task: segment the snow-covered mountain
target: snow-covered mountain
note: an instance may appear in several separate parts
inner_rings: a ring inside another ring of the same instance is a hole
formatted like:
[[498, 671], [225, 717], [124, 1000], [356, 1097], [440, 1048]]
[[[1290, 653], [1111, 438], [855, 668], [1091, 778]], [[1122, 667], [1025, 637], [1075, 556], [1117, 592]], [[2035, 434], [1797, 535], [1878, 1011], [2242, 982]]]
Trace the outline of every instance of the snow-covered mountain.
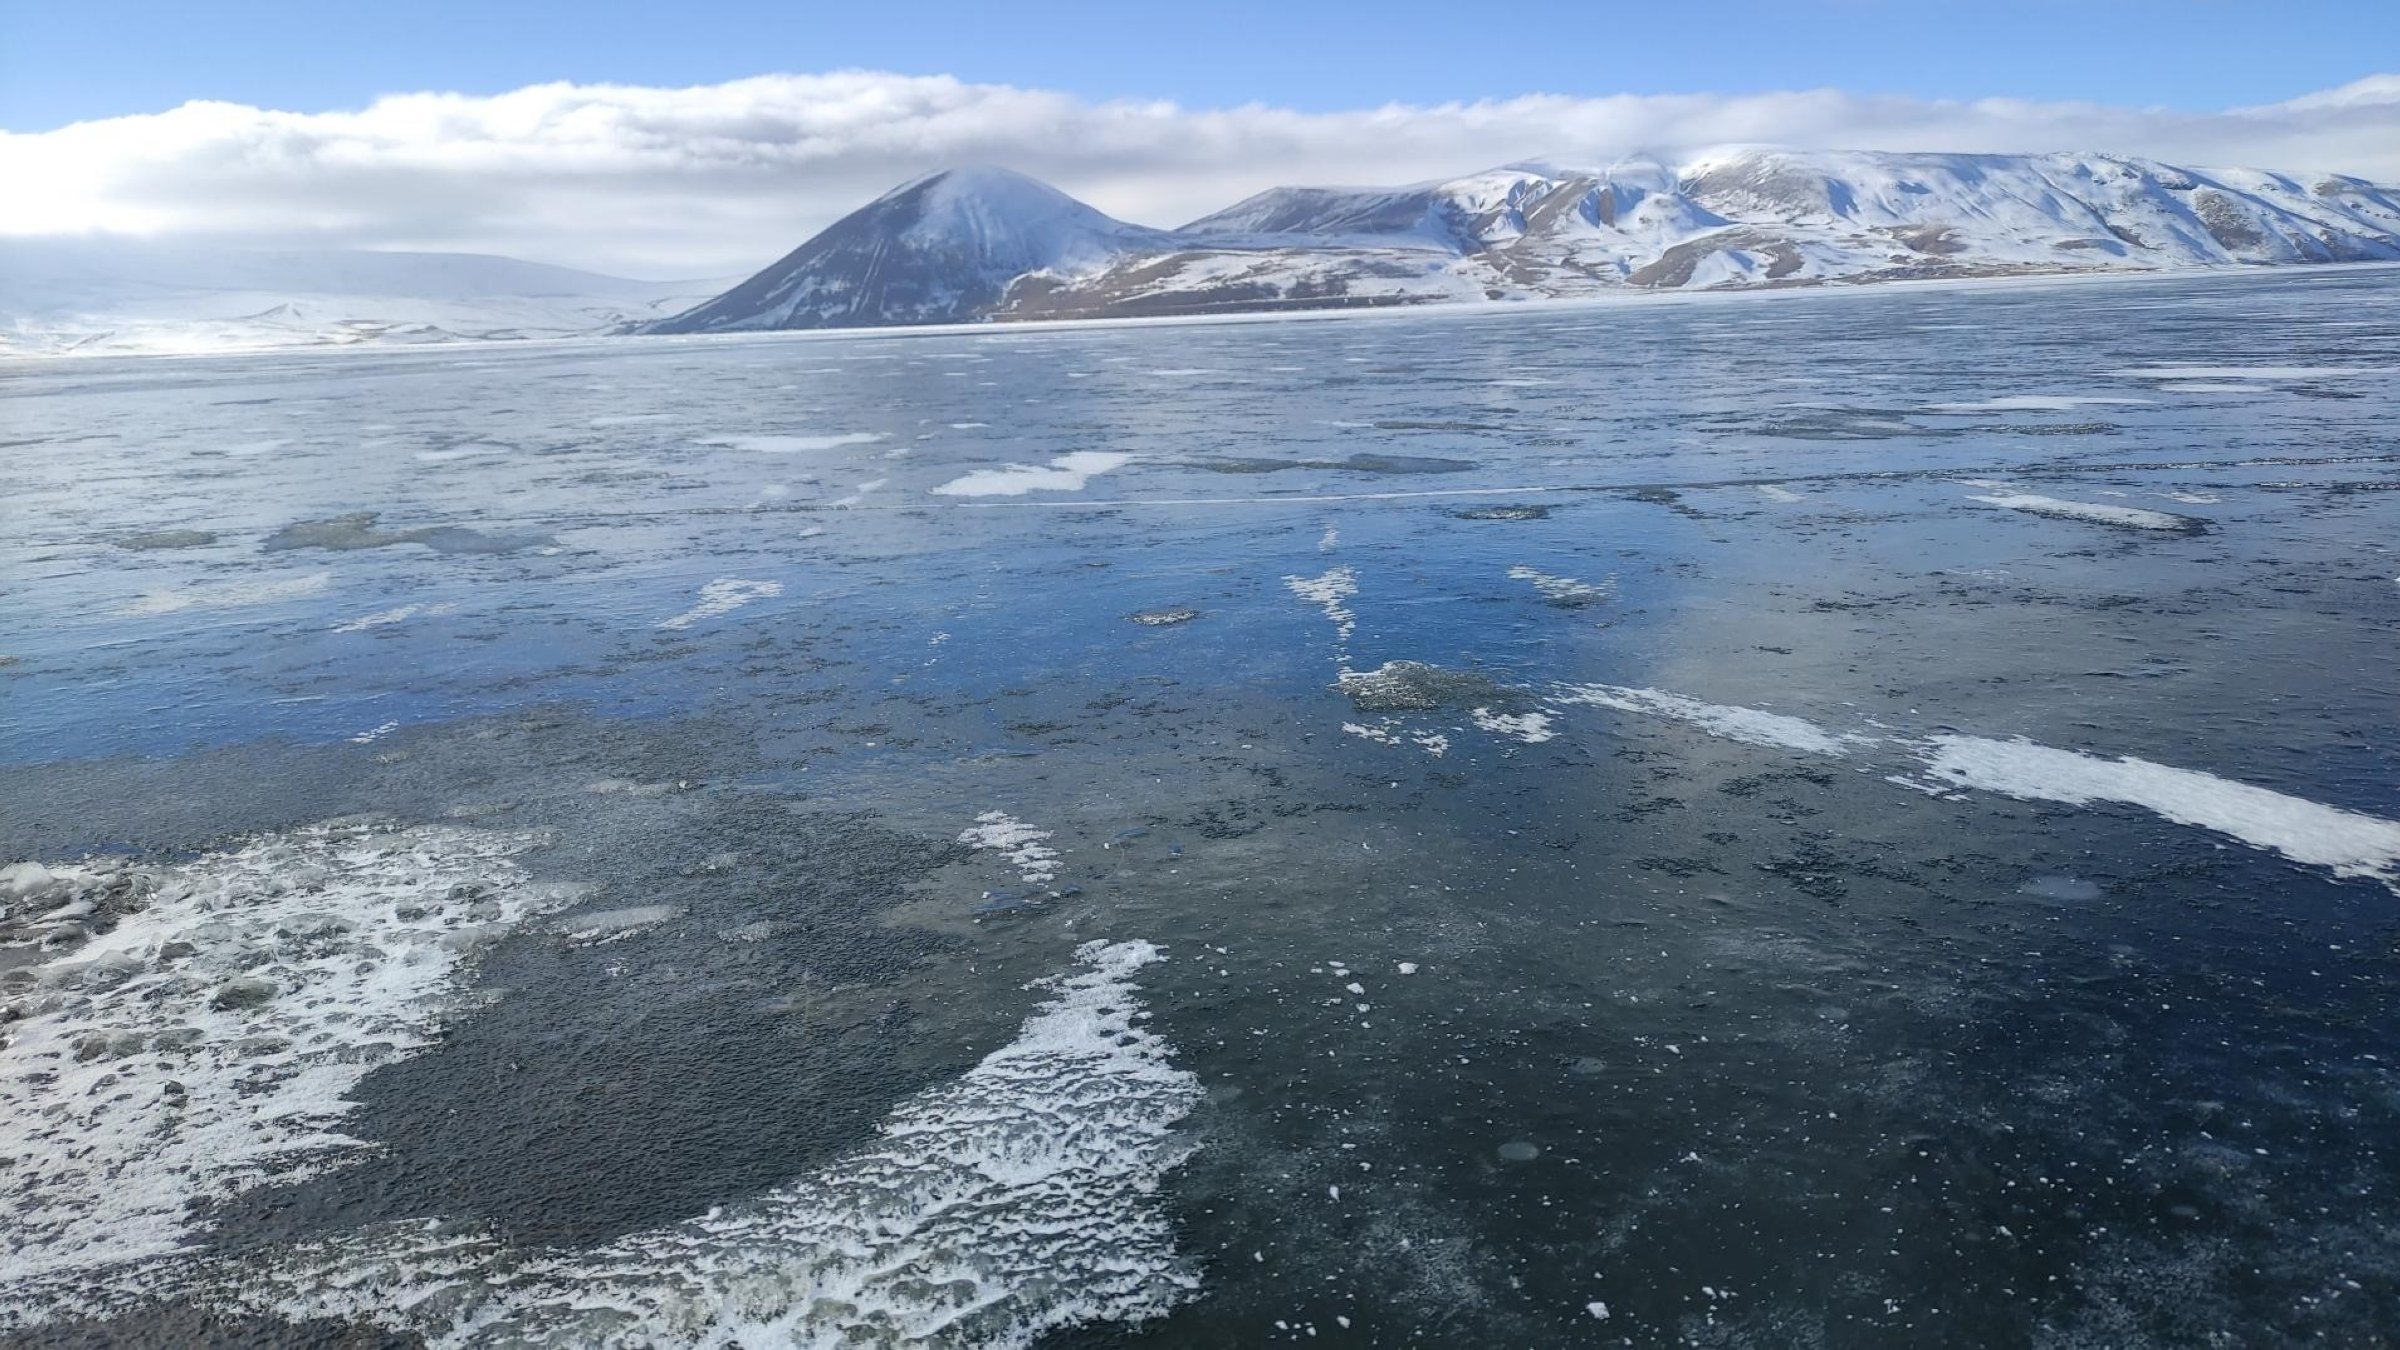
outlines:
[[1102, 269], [1126, 253], [1172, 250], [1176, 243], [1168, 234], [1120, 222], [1032, 178], [997, 168], [962, 168], [914, 179], [832, 225], [791, 253], [719, 297], [646, 328], [661, 333], [870, 326], [954, 322], [983, 318], [1001, 307], [1011, 283], [1031, 274], [1076, 275]]
[[1616, 290], [1816, 285], [1902, 279], [2400, 259], [2400, 192], [2339, 175], [2304, 178], [2251, 170], [2200, 171], [2124, 156], [1897, 154], [1737, 148], [1671, 164], [1646, 158], [1589, 170], [1534, 163], [1399, 189], [1276, 188], [1170, 232], [1120, 223], [1025, 177], [992, 169], [920, 178], [853, 214], [733, 291], [644, 331], [688, 332], [1327, 308], [1592, 295]]
[[79, 238], [0, 240], [0, 353], [207, 351], [278, 346], [562, 336], [608, 330], [672, 313], [724, 288], [722, 281], [642, 282], [487, 255], [320, 250], [261, 250], [128, 240]]

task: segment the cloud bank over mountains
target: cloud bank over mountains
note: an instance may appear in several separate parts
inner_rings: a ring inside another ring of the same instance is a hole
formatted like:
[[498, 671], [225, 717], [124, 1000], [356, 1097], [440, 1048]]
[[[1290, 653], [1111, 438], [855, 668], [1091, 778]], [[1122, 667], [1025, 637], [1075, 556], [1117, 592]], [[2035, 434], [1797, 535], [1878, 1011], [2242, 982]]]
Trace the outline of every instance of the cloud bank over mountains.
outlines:
[[1636, 152], [1670, 156], [1722, 144], [1956, 152], [2111, 151], [2203, 165], [2238, 165], [2400, 182], [2400, 75], [2379, 75], [2274, 105], [2203, 112], [2016, 100], [1936, 101], [1825, 90], [1745, 95], [1533, 95], [1493, 101], [1311, 113], [1262, 105], [1196, 110], [1162, 102], [1092, 102], [1056, 92], [873, 72], [765, 76], [685, 89], [548, 83], [490, 97], [432, 93], [392, 95], [354, 112], [295, 113], [209, 102], [33, 133], [0, 133], [0, 236], [115, 232], [232, 243], [493, 252], [641, 277], [716, 276], [751, 270], [902, 179], [955, 164], [996, 163], [1045, 179], [1121, 219], [1170, 227], [1269, 186], [1302, 183], [1399, 184], [1530, 158], [1597, 166]]

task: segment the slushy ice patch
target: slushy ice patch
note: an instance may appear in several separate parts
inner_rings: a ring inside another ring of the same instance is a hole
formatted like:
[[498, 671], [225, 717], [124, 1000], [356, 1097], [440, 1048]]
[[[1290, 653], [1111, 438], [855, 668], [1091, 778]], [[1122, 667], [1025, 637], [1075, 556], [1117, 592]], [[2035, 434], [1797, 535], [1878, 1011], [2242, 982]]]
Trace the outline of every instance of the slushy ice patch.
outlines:
[[186, 863], [148, 867], [103, 862], [45, 870], [54, 907], [42, 937], [66, 951], [0, 976], [15, 1017], [0, 1053], [0, 1153], [8, 1158], [9, 1204], [0, 1207], [0, 1284], [170, 1252], [198, 1234], [192, 1206], [336, 1165], [367, 1146], [343, 1131], [351, 1088], [376, 1066], [427, 1046], [457, 1004], [464, 973], [479, 947], [534, 915], [571, 900], [572, 889], [529, 884], [512, 858], [539, 841], [530, 835], [440, 827], [407, 829], [327, 825], [254, 840]]
[[58, 1298], [85, 1316], [172, 1294], [243, 1312], [370, 1322], [437, 1346], [1022, 1346], [1055, 1329], [1096, 1322], [1136, 1322], [1163, 1315], [1193, 1295], [1200, 1280], [1176, 1251], [1157, 1188], [1191, 1149], [1173, 1129], [1204, 1096], [1196, 1077], [1172, 1064], [1169, 1045], [1145, 1027], [1132, 976], [1161, 955], [1147, 942], [1090, 942], [1077, 950], [1082, 969], [1038, 984], [1052, 996], [1024, 1022], [1017, 1037], [956, 1080], [906, 1101], [883, 1122], [880, 1143], [742, 1204], [576, 1253], [520, 1252], [477, 1229], [431, 1221], [381, 1225], [236, 1261], [186, 1258], [59, 1288]]

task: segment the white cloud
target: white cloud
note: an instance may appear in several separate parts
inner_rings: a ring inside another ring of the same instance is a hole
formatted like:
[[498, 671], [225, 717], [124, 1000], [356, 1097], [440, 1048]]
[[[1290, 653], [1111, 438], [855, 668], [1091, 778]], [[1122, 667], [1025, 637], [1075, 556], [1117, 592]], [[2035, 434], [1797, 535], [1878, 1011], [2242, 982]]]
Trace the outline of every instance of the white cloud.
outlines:
[[543, 84], [488, 98], [426, 93], [387, 97], [360, 111], [300, 114], [211, 102], [29, 134], [0, 133], [0, 236], [113, 231], [247, 242], [487, 251], [649, 276], [748, 272], [896, 182], [951, 163], [999, 163], [1045, 178], [1115, 214], [1148, 224], [1174, 224], [1280, 183], [1397, 183], [1458, 174], [1526, 157], [1598, 164], [1631, 152], [1667, 153], [1725, 142], [1771, 142], [1805, 147], [1968, 151], [2111, 150], [2191, 163], [2342, 172], [2400, 182], [2400, 76], [2382, 75], [2280, 104], [2207, 113], [2009, 100], [1950, 102], [1814, 91], [1734, 96], [1529, 96], [1501, 101], [1312, 113], [1262, 106], [1192, 111], [1165, 102], [1087, 102], [1059, 93], [872, 72], [768, 76], [688, 89]]

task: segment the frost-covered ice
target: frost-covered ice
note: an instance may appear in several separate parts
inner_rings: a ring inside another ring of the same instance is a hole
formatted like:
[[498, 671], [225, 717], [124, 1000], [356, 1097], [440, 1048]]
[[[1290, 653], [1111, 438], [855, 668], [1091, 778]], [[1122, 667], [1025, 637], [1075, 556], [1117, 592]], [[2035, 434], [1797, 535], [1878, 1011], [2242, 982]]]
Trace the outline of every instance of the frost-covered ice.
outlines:
[[2080, 502], [2026, 493], [1997, 493], [1988, 495], [1974, 495], [1970, 499], [2004, 508], [2063, 519], [2080, 520], [2123, 527], [2157, 531], [2190, 533], [2202, 523], [2194, 518], [2138, 508]]
[[1045, 842], [1053, 836], [1050, 831], [1039, 829], [1015, 818], [1003, 811], [993, 810], [979, 814], [975, 825], [959, 834], [958, 841], [979, 851], [990, 850], [999, 852], [1018, 872], [1021, 879], [1029, 885], [1045, 885], [1056, 878], [1061, 858], [1060, 851]]
[[9, 977], [24, 1012], [0, 1055], [0, 1150], [12, 1159], [9, 1201], [0, 1212], [0, 1285], [170, 1252], [198, 1234], [192, 1206], [345, 1162], [366, 1146], [343, 1130], [351, 1088], [374, 1067], [423, 1049], [455, 1010], [461, 975], [480, 945], [573, 898], [573, 890], [529, 884], [513, 858], [540, 841], [530, 835], [433, 826], [404, 830], [328, 825], [268, 836], [185, 863], [145, 866], [100, 861], [54, 869], [66, 893], [129, 911], [111, 930]]
[[1336, 628], [1337, 644], [1346, 645], [1355, 630], [1355, 615], [1345, 603], [1358, 591], [1356, 572], [1350, 566], [1336, 566], [1313, 579], [1295, 575], [1284, 577], [1287, 588], [1297, 597], [1319, 607]]
[[1500, 713], [1481, 706], [1472, 710], [1470, 715], [1476, 726], [1482, 730], [1527, 744], [1539, 744], [1554, 739], [1556, 734], [1550, 715], [1540, 711], [1517, 714]]
[[1177, 1252], [1158, 1186], [1191, 1150], [1174, 1128], [1204, 1096], [1195, 1076], [1173, 1065], [1170, 1046], [1147, 1028], [1132, 976], [1161, 955], [1148, 942], [1092, 942], [1076, 952], [1083, 969], [1040, 984], [1052, 997], [1023, 1022], [1017, 1037], [956, 1080], [904, 1102], [882, 1122], [880, 1143], [737, 1205], [578, 1252], [522, 1252], [477, 1229], [433, 1221], [387, 1224], [229, 1262], [175, 1261], [47, 1285], [14, 1311], [21, 1323], [113, 1311], [168, 1292], [232, 1311], [365, 1322], [442, 1347], [854, 1346], [1018, 1347], [1061, 1327], [1156, 1318], [1193, 1296], [1200, 1277]]
[[853, 432], [817, 435], [747, 435], [704, 438], [700, 444], [764, 453], [779, 454], [817, 452], [873, 444], [887, 438], [879, 433]]
[[1545, 573], [1529, 566], [1517, 565], [1510, 568], [1507, 575], [1512, 579], [1527, 582], [1550, 603], [1567, 608], [1583, 607], [1609, 600], [1615, 593], [1617, 580], [1612, 576], [1599, 583], [1590, 583], [1573, 578]]
[[655, 626], [661, 629], [681, 630], [707, 619], [730, 613], [759, 599], [776, 597], [782, 593], [784, 585], [780, 581], [730, 578], [711, 580], [701, 588], [698, 603], [687, 611], [658, 621]]
[[2400, 823], [2341, 809], [2203, 773], [2132, 758], [2111, 759], [2029, 743], [1944, 734], [1932, 738], [1928, 771], [1947, 782], [2021, 798], [2080, 805], [2103, 800], [2139, 806], [2176, 823], [2209, 829], [2303, 863], [2330, 868], [2336, 875], [2373, 878], [2400, 889]]
[[295, 576], [248, 580], [198, 581], [170, 590], [153, 590], [119, 608], [118, 613], [128, 617], [151, 617], [195, 609], [225, 609], [274, 604], [310, 598], [323, 593], [331, 584], [332, 572], [323, 571]]
[[1010, 463], [998, 468], [976, 470], [932, 488], [936, 495], [967, 497], [1018, 496], [1037, 491], [1073, 492], [1082, 490], [1094, 476], [1115, 471], [1131, 461], [1132, 455], [1118, 452], [1081, 451], [1055, 457], [1045, 466]]
[[1873, 742], [1874, 738], [1856, 734], [1830, 732], [1801, 718], [1746, 707], [1712, 704], [1677, 694], [1652, 689], [1590, 684], [1558, 686], [1555, 696], [1560, 703], [1596, 706], [1666, 718], [1688, 724], [1713, 735], [1751, 744], [1836, 756]]

